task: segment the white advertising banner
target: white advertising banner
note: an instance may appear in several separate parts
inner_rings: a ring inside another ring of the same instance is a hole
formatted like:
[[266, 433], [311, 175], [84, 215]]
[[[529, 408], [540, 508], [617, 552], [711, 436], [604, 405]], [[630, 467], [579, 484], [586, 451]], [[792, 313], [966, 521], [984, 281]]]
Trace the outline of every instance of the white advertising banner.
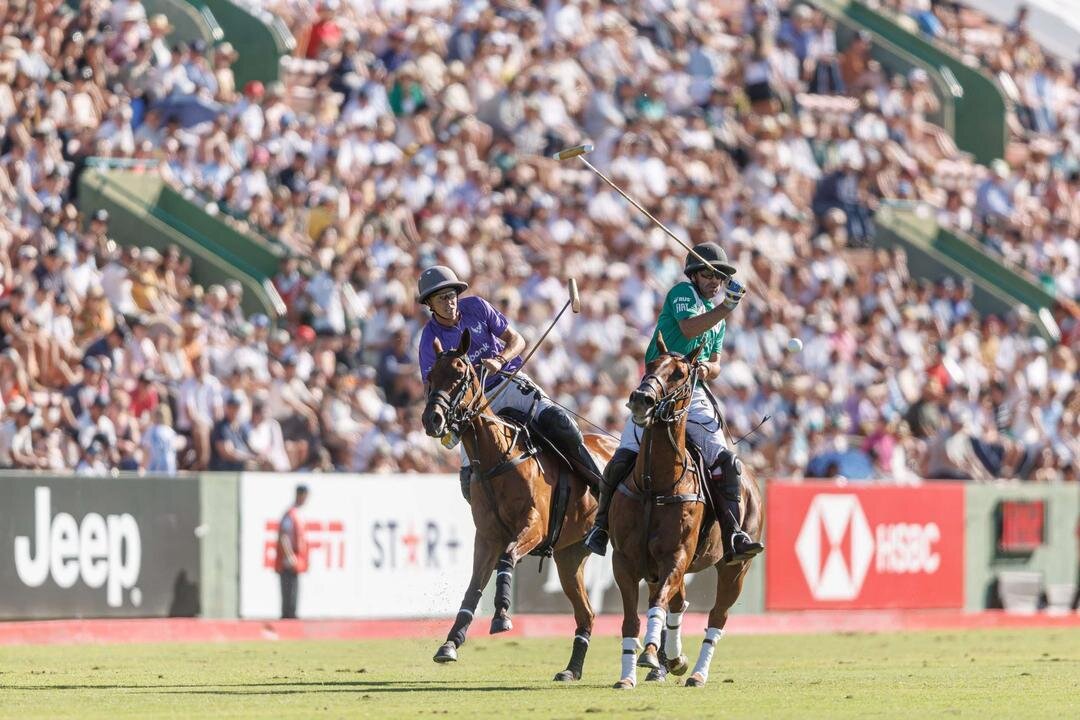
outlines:
[[263, 619], [280, 617], [280, 585], [274, 566], [278, 525], [285, 512], [291, 507], [297, 484], [304, 483], [311, 489], [306, 503], [300, 511], [309, 544], [309, 571], [300, 576], [298, 617], [313, 618], [452, 617], [460, 605], [472, 568], [473, 524], [470, 508], [461, 497], [456, 475], [312, 475], [244, 473], [241, 478], [241, 519], [240, 616]]

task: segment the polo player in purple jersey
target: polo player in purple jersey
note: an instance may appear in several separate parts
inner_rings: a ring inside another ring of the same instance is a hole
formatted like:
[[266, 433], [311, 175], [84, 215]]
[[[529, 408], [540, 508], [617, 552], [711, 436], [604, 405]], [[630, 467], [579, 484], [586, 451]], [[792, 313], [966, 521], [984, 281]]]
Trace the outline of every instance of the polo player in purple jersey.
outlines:
[[[478, 296], [459, 297], [468, 286], [449, 267], [433, 266], [422, 272], [418, 284], [418, 301], [428, 306], [433, 315], [422, 330], [419, 347], [419, 363], [425, 386], [436, 359], [433, 342], [437, 337], [445, 349], [460, 347], [462, 331], [470, 329], [471, 341], [468, 358], [478, 371], [487, 370], [485, 390], [489, 395], [523, 364], [520, 354], [526, 347], [525, 339], [510, 325], [509, 320], [486, 300]], [[551, 401], [545, 392], [522, 371], [511, 381], [514, 386], [506, 389], [492, 402], [491, 409], [496, 413], [508, 407], [525, 414], [533, 410], [540, 430], [577, 469], [584, 473], [590, 486], [599, 487], [601, 472], [584, 443], [584, 438], [576, 423], [566, 410]], [[462, 494], [468, 501], [472, 469], [463, 444], [461, 448], [462, 464], [460, 476]]]

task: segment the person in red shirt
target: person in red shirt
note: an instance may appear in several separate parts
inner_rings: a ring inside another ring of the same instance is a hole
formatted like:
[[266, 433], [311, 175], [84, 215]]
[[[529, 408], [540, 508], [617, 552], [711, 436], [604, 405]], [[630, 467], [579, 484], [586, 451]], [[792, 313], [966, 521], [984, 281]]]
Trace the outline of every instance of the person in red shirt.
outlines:
[[308, 545], [301, 516], [299, 510], [306, 502], [309, 488], [305, 485], [297, 485], [294, 503], [284, 515], [280, 521], [275, 566], [275, 571], [279, 574], [282, 606], [282, 619], [295, 619], [299, 592], [299, 575], [307, 571], [308, 565]]
[[307, 59], [319, 59], [325, 50], [337, 48], [341, 43], [343, 35], [342, 30], [334, 18], [339, 7], [339, 0], [323, 0], [318, 9], [318, 18], [309, 31], [306, 53]]
[[155, 384], [155, 375], [152, 370], [147, 369], [140, 374], [135, 388], [131, 394], [131, 402], [130, 411], [133, 417], [141, 419], [144, 414], [152, 414], [157, 407], [160, 400], [157, 388]]

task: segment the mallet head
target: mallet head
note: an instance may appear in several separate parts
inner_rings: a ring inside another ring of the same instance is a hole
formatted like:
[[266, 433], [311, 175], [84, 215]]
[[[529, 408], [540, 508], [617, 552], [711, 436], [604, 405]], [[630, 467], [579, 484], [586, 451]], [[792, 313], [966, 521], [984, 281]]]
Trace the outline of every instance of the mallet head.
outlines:
[[566, 160], [592, 152], [594, 148], [592, 144], [582, 144], [568, 148], [567, 148], [556, 153], [551, 157], [556, 160]]
[[570, 278], [568, 282], [568, 288], [572, 313], [580, 313], [581, 307], [581, 301], [576, 281], [574, 278]]

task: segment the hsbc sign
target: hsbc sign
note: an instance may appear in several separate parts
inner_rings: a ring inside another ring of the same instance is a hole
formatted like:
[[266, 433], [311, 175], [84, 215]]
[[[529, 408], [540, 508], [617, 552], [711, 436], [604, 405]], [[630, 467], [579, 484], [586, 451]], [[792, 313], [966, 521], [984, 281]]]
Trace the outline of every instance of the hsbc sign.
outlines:
[[960, 607], [963, 602], [963, 545], [964, 541], [963, 486], [938, 485], [915, 488], [878, 487], [838, 488], [830, 484], [796, 484], [774, 483], [769, 486], [767, 503], [768, 533], [766, 606], [775, 610], [824, 607]]
[[851, 600], [858, 595], [870, 565], [873, 553], [873, 536], [856, 495], [817, 495], [812, 502], [796, 541], [795, 549], [803, 575], [809, 585], [812, 596], [818, 600]]

